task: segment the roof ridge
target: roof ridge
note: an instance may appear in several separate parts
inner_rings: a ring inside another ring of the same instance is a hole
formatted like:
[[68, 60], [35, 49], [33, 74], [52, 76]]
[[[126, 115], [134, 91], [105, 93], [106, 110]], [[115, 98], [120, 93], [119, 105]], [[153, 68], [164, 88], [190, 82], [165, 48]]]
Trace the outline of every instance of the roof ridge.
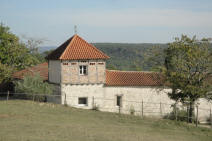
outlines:
[[114, 71], [119, 72], [136, 72], [149, 73], [157, 73], [159, 72], [149, 71], [132, 71], [118, 70], [110, 70], [106, 69], [107, 71], [111, 71], [116, 72]]
[[107, 58], [111, 58], [108, 56], [100, 50], [98, 49], [90, 43], [89, 43], [79, 36], [77, 37], [79, 38], [85, 42], [87, 44], [91, 46], [89, 47], [93, 47], [91, 48], [95, 49], [95, 51], [99, 52], [104, 56]]
[[70, 38], [72, 38], [71, 41], [66, 47], [62, 54], [59, 58], [60, 60], [62, 58], [65, 53], [67, 48], [72, 45], [77, 36], [77, 34], [74, 35]]
[[98, 49], [96, 47], [89, 43], [78, 35], [76, 34], [74, 34], [74, 35], [61, 45], [55, 50], [51, 53], [46, 58], [50, 60], [71, 60], [88, 59], [109, 59], [110, 57], [105, 54], [105, 53]]

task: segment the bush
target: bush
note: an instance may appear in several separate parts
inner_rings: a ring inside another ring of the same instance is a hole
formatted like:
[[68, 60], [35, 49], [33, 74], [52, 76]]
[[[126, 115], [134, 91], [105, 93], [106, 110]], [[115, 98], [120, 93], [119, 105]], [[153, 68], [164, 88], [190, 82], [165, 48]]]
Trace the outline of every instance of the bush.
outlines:
[[[188, 116], [187, 109], [182, 109], [176, 108], [176, 110], [174, 106], [171, 107], [173, 107], [173, 111], [170, 113], [164, 116], [164, 118], [174, 120], [176, 119], [176, 115], [175, 110], [177, 113], [177, 120], [180, 121], [187, 121], [188, 119], [187, 120]], [[195, 122], [195, 116], [193, 112], [192, 116], [193, 114], [192, 119], [194, 119]]]
[[15, 86], [16, 92], [20, 93], [24, 93], [24, 95], [19, 95], [22, 97], [26, 99], [29, 99], [37, 101], [45, 102], [47, 97], [42, 94], [52, 94], [53, 89], [52, 85], [48, 84], [47, 82], [43, 82], [43, 81], [39, 74], [35, 74], [34, 76], [30, 75], [28, 75], [24, 76], [23, 80], [20, 80], [15, 82]]

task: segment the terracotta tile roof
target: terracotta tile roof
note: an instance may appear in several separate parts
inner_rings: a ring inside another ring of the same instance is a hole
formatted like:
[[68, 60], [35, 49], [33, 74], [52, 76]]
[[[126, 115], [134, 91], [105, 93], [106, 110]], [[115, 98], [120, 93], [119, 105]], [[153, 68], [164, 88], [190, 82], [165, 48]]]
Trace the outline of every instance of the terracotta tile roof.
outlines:
[[60, 46], [54, 51], [46, 57], [47, 59], [52, 60], [73, 60], [90, 59], [109, 59], [109, 56], [108, 56], [102, 52], [92, 45], [88, 43], [83, 39], [77, 35], [75, 35], [73, 36]]
[[147, 72], [129, 71], [120, 71], [106, 70], [106, 85], [109, 86], [158, 86], [162, 85], [162, 80], [158, 73], [151, 72]]
[[43, 79], [44, 80], [48, 80], [48, 64], [46, 61], [45, 63], [39, 64], [35, 66], [31, 67], [28, 68], [14, 73], [13, 76], [13, 78], [19, 79], [23, 79], [24, 75], [28, 74], [33, 75], [36, 73], [39, 73], [40, 75]]

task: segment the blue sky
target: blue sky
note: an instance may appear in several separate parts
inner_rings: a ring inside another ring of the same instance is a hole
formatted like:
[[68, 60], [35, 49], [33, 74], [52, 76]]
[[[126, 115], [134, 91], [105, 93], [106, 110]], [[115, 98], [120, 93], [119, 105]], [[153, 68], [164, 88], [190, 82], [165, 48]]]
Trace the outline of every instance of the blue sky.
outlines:
[[74, 34], [74, 25], [77, 25], [78, 29], [78, 34], [89, 42], [112, 42], [135, 43], [165, 43], [173, 41], [174, 37], [178, 37], [184, 34], [191, 36], [195, 35], [199, 38], [206, 37], [212, 37], [212, 0], [0, 0], [0, 21], [11, 28], [11, 31], [21, 37], [23, 36], [32, 37], [38, 39], [46, 39], [44, 46], [55, 45], [53, 46], [58, 46], [68, 38]]

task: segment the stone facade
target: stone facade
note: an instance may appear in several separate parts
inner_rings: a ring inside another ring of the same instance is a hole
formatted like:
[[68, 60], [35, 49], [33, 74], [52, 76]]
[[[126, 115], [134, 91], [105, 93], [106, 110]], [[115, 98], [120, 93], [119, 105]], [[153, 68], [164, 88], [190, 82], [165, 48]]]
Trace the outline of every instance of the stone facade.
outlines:
[[[119, 106], [117, 106], [117, 96], [121, 96], [122, 97], [121, 104], [121, 112], [124, 113], [128, 114], [132, 108], [136, 111], [138, 111], [134, 114], [141, 115], [141, 110], [142, 102], [143, 100], [143, 103], [145, 115], [160, 116], [161, 112], [159, 107], [159, 103], [173, 104], [175, 102], [171, 100], [167, 96], [166, 92], [170, 91], [170, 89], [165, 89], [161, 91], [160, 91], [155, 87], [109, 87], [105, 86], [102, 84], [97, 84], [91, 85], [93, 84], [85, 85], [75, 85], [63, 84], [61, 88], [62, 90], [62, 96], [61, 103], [63, 104], [65, 103], [69, 105], [74, 107], [78, 107], [87, 109], [91, 109], [94, 107], [92, 106], [97, 106], [101, 111], [118, 112], [119, 112]], [[83, 97], [87, 98], [87, 105], [83, 105], [83, 106], [78, 103], [79, 98], [80, 98]], [[161, 110], [162, 110], [163, 113], [168, 113], [172, 111], [172, 108], [169, 106], [163, 106]]]
[[[103, 60], [72, 60], [70, 61], [62, 61], [61, 64], [62, 69], [61, 74], [61, 83], [66, 84], [101, 84], [105, 82], [105, 61]], [[87, 74], [85, 75], [80, 75], [79, 71], [79, 67], [81, 66], [86, 66], [87, 68]]]

